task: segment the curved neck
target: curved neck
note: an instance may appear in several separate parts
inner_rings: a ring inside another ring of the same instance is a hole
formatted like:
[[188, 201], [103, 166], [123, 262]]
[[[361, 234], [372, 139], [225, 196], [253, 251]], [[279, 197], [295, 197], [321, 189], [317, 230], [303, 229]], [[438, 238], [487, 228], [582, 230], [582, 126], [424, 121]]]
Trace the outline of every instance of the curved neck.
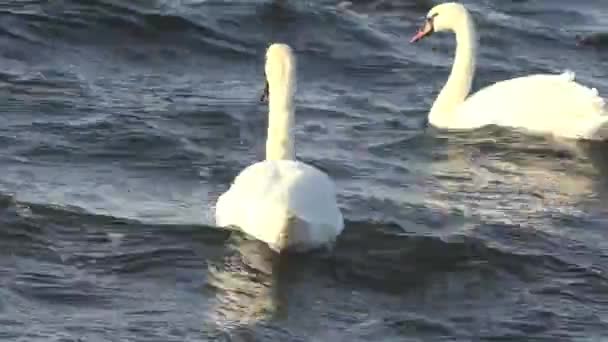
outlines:
[[295, 160], [295, 155], [293, 134], [294, 118], [294, 109], [292, 95], [287, 87], [279, 88], [280, 84], [277, 86], [271, 86], [269, 90], [269, 111], [268, 128], [266, 144], [266, 160]]
[[462, 17], [456, 20], [452, 28], [455, 34], [456, 40], [456, 50], [453, 64], [449, 78], [433, 104], [429, 117], [430, 121], [444, 121], [453, 115], [457, 107], [464, 102], [470, 92], [475, 70], [477, 39], [473, 20], [468, 13], [463, 13]]

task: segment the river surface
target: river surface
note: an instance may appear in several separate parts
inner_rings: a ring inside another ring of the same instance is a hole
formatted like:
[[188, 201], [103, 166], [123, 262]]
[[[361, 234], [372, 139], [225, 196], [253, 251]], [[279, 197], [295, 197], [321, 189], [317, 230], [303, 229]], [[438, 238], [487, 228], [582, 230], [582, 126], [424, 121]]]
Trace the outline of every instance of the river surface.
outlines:
[[[0, 341], [14, 341], [598, 341], [608, 341], [608, 146], [529, 136], [521, 132], [491, 127], [467, 133], [445, 133], [426, 126], [427, 111], [449, 75], [454, 48], [453, 35], [440, 33], [417, 44], [407, 44], [433, 1], [337, 1], [101, 0], [4, 0], [0, 7]], [[264, 51], [271, 42], [289, 43], [298, 57], [296, 148], [298, 158], [325, 170], [335, 180], [346, 225], [332, 255], [317, 253], [277, 257], [264, 245], [241, 234], [214, 228], [213, 210], [216, 199], [244, 167], [263, 158], [267, 107], [258, 100], [264, 85]], [[601, 0], [548, 0], [526, 1], [465, 1], [476, 20], [480, 41], [475, 90], [497, 81], [538, 72], [575, 71], [578, 81], [608, 95], [608, 2]]]

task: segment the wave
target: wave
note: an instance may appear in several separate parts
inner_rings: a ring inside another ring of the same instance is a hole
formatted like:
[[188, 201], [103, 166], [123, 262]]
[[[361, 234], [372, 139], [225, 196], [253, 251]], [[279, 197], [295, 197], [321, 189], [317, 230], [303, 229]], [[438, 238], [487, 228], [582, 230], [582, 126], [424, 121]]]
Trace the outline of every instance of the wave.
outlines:
[[599, 49], [608, 49], [608, 32], [598, 32], [596, 33], [592, 33], [585, 35], [581, 35], [577, 37], [578, 43], [579, 45], [593, 47]]
[[[547, 320], [568, 320], [570, 316], [560, 311], [565, 302], [597, 311], [608, 303], [608, 278], [601, 253], [579, 262], [581, 249], [557, 236], [512, 225], [480, 226], [466, 234], [435, 235], [428, 233], [406, 233], [400, 225], [380, 221], [349, 221], [332, 254], [313, 253], [278, 256], [262, 243], [251, 239], [239, 232], [223, 230], [204, 225], [158, 225], [108, 216], [90, 214], [77, 208], [20, 202], [4, 193], [0, 197], [0, 255], [10, 255], [22, 270], [7, 279], [6, 293], [28, 300], [56, 305], [85, 305], [96, 308], [116, 310], [117, 302], [137, 300], [139, 288], [148, 291], [168, 291], [164, 283], [174, 284], [176, 276], [182, 289], [195, 295], [196, 301], [204, 301], [205, 312], [222, 331], [237, 326], [272, 324], [268, 319], [287, 311], [316, 311], [318, 306], [300, 305], [304, 302], [320, 300], [323, 288], [331, 294], [324, 294], [362, 308], [358, 301], [369, 300], [364, 293], [372, 293], [376, 301], [389, 300], [388, 307], [372, 305], [379, 320], [355, 320], [348, 330], [350, 334], [408, 334], [412, 329], [421, 334], [451, 334], [460, 321], [453, 321], [452, 316], [464, 320], [476, 318], [475, 310], [485, 310], [488, 303], [507, 310], [526, 308], [524, 317], [503, 312], [492, 319], [500, 327], [497, 336], [513, 331], [525, 335], [528, 329], [542, 329]], [[434, 305], [449, 306], [442, 314], [431, 313], [423, 309]], [[461, 311], [461, 302], [469, 298], [472, 311]], [[135, 292], [116, 289], [124, 281]], [[341, 310], [340, 305], [320, 308], [325, 314], [327, 310]], [[544, 303], [541, 307], [527, 307], [536, 301]], [[509, 288], [496, 295], [507, 283]], [[598, 328], [606, 325], [597, 321]], [[526, 317], [535, 318], [531, 324]], [[224, 328], [221, 321], [229, 321]], [[589, 264], [593, 258], [599, 262]]]
[[[599, 279], [608, 280], [589, 267], [572, 264], [563, 259], [569, 253], [563, 249], [558, 255], [551, 252], [555, 245], [568, 245], [558, 237], [539, 231], [519, 229], [512, 226], [489, 226], [471, 234], [434, 235], [405, 233], [402, 227], [391, 223], [360, 221], [347, 221], [345, 231], [338, 240], [334, 255], [337, 268], [348, 277], [356, 278], [370, 285], [402, 290], [415, 283], [422, 277], [468, 269], [486, 270], [489, 276], [505, 271], [524, 279], [532, 277], [537, 270], [552, 271], [563, 274], [576, 273]], [[238, 233], [201, 225], [150, 224], [128, 219], [88, 213], [77, 207], [37, 204], [17, 201], [12, 195], [0, 194], [0, 219], [3, 224], [0, 230], [0, 241], [19, 249], [28, 250], [39, 250], [45, 246], [51, 251], [67, 242], [85, 242], [91, 244], [107, 244], [118, 243], [112, 239], [122, 239], [119, 244], [130, 245], [129, 249], [107, 254], [93, 252], [75, 253], [68, 258], [55, 258], [67, 263], [106, 265], [115, 271], [127, 272], [166, 266], [170, 263], [197, 257], [196, 253], [188, 249], [184, 242], [191, 243], [193, 236], [212, 245], [225, 243], [230, 235]], [[527, 241], [516, 248], [512, 241]]]
[[[488, 236], [465, 235], [459, 234], [448, 236], [416, 235], [404, 233], [401, 227], [394, 225], [381, 225], [364, 222], [349, 222], [346, 231], [336, 247], [336, 265], [341, 281], [353, 284], [363, 284], [367, 287], [389, 293], [407, 293], [429, 285], [437, 278], [453, 277], [452, 281], [464, 287], [477, 283], [482, 284], [498, 284], [506, 278], [523, 283], [533, 283], [547, 276], [562, 280], [552, 285], [583, 288], [588, 291], [586, 296], [608, 288], [608, 278], [597, 268], [603, 268], [601, 262], [592, 266], [578, 265], [567, 254], [575, 254], [581, 251], [562, 251], [558, 254], [553, 252], [553, 246], [564, 244], [554, 242], [558, 238], [538, 231], [528, 231], [509, 226], [495, 227], [510, 237], [500, 242], [496, 240], [496, 235]], [[508, 246], [514, 238], [519, 240], [528, 241], [527, 248]], [[598, 301], [607, 301], [608, 297], [602, 296]]]
[[[179, 56], [173, 59], [185, 58], [183, 50], [202, 56], [260, 59], [269, 41], [283, 41], [288, 36], [298, 31], [299, 38], [289, 43], [301, 54], [314, 56], [329, 61], [334, 69], [341, 69], [345, 73], [361, 73], [367, 75], [379, 68], [378, 64], [395, 57], [369, 52], [389, 47], [391, 38], [359, 18], [354, 18], [336, 10], [334, 6], [295, 3], [279, 7], [271, 2], [232, 4], [210, 4], [188, 5], [183, 4], [162, 8], [150, 4], [99, 0], [92, 1], [70, 0], [57, 4], [45, 4], [25, 10], [16, 5], [0, 9], [6, 20], [0, 23], [0, 28], [18, 40], [22, 39], [46, 45], [49, 49], [54, 50], [53, 44], [60, 43], [69, 50], [77, 48], [100, 48], [118, 50], [141, 62], [152, 55]], [[350, 54], [344, 54], [340, 51], [348, 51], [360, 54], [361, 58], [352, 59]], [[370, 61], [364, 69], [353, 62], [360, 62]], [[215, 7], [226, 9], [221, 11]]]
[[7, 18], [5, 22], [13, 24], [18, 23], [17, 28], [10, 25], [0, 25], [0, 30], [5, 31], [15, 38], [49, 45], [51, 41], [61, 41], [70, 43], [99, 45], [108, 44], [114, 45], [127, 44], [181, 45], [193, 50], [204, 51], [212, 48], [216, 53], [231, 52], [239, 55], [252, 53], [245, 42], [231, 35], [226, 34], [210, 20], [206, 21], [196, 21], [180, 13], [163, 12], [152, 7], [148, 8], [120, 2], [98, 0], [94, 1], [70, 0], [59, 5], [43, 4], [36, 10], [23, 10], [19, 7], [0, 9], [1, 13]]

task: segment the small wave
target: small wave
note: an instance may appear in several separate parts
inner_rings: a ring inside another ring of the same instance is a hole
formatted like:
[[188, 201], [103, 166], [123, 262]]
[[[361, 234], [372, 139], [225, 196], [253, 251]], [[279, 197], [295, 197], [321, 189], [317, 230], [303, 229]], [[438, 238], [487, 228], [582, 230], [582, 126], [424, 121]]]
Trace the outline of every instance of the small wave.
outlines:
[[84, 253], [72, 254], [65, 262], [77, 265], [79, 267], [98, 268], [101, 272], [132, 274], [139, 274], [149, 272], [161, 272], [164, 270], [178, 268], [185, 264], [190, 265], [190, 261], [194, 261], [196, 256], [190, 249], [182, 247], [172, 247], [169, 246], [161, 248], [149, 248], [120, 253], [111, 252], [106, 255], [95, 253], [90, 254]]
[[577, 36], [578, 45], [583, 46], [593, 47], [599, 49], [608, 49], [608, 32], [601, 32], [597, 33], [592, 33], [590, 34]]
[[58, 269], [58, 267], [52, 265], [37, 264], [36, 268], [45, 270], [41, 271], [24, 272], [16, 276], [10, 284], [10, 288], [18, 294], [31, 300], [32, 299], [65, 305], [67, 304], [95, 306], [109, 306], [115, 298], [115, 294], [111, 294], [96, 282], [94, 277], [83, 278], [81, 274], [74, 274], [70, 276], [65, 274], [65, 268]]
[[[447, 237], [426, 236], [406, 234], [397, 225], [375, 224], [363, 222], [349, 222], [344, 234], [340, 238], [336, 251], [337, 265], [342, 278], [376, 289], [389, 292], [402, 292], [424, 286], [425, 282], [440, 274], [458, 273], [464, 275], [473, 272], [482, 277], [483, 281], [499, 281], [507, 272], [525, 282], [535, 278], [537, 273], [552, 272], [559, 274], [569, 273], [573, 268], [592, 278], [597, 277], [591, 269], [574, 265], [557, 256], [551, 254], [549, 245], [535, 251], [529, 248], [524, 251], [499, 246], [494, 241], [468, 235], [455, 235]], [[528, 235], [536, 235], [526, 240], [539, 241], [538, 233], [529, 232]], [[607, 279], [602, 277], [603, 286], [607, 286]], [[573, 278], [581, 279], [581, 274]], [[463, 278], [459, 282], [467, 283]]]
[[163, 12], [152, 7], [148, 8], [102, 0], [90, 1], [71, 0], [57, 4], [49, 4], [37, 10], [27, 11], [16, 9], [4, 9], [3, 13], [21, 23], [20, 29], [2, 28], [15, 38], [36, 42], [43, 42], [50, 39], [80, 43], [91, 43], [98, 44], [110, 43], [114, 45], [127, 41], [131, 44], [181, 44], [192, 49], [205, 49], [214, 48], [217, 54], [221, 51], [239, 54], [250, 53], [249, 48], [238, 38], [223, 33], [221, 29], [214, 26], [212, 21], [200, 22], [178, 13]]

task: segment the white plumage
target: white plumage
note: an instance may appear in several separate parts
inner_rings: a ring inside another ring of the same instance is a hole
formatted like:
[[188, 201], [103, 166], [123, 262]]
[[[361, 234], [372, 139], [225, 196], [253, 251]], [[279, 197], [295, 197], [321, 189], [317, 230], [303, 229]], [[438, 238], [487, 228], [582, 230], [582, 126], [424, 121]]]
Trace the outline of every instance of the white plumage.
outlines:
[[495, 83], [469, 96], [472, 80], [474, 75], [477, 39], [473, 20], [464, 6], [457, 3], [445, 3], [430, 9], [425, 25], [411, 41], [416, 41], [435, 32], [442, 31], [453, 31], [456, 37], [457, 45], [454, 62], [450, 76], [434, 103], [429, 114], [429, 122], [438, 128], [467, 130], [479, 128], [488, 125], [494, 125], [524, 129], [535, 134], [549, 134], [560, 137], [576, 139], [603, 140], [608, 139], [608, 113], [605, 107], [605, 102], [598, 94], [597, 90], [586, 87], [574, 81], [574, 73], [568, 71], [561, 74], [540, 74], [521, 77]]
[[290, 48], [283, 44], [273, 44], [268, 49], [266, 55], [266, 72], [269, 103], [269, 124], [266, 148], [266, 160], [253, 164], [242, 171], [236, 178], [228, 191], [221, 195], [216, 204], [216, 224], [221, 227], [233, 226], [266, 243], [275, 251], [292, 250], [302, 251], [332, 245], [343, 229], [343, 218], [337, 203], [334, 183], [326, 174], [314, 167], [295, 160], [294, 144], [292, 132], [294, 117], [293, 95], [295, 91], [296, 61]]
[[492, 124], [509, 127], [524, 128], [533, 133], [546, 134], [552, 134], [556, 136], [575, 139], [607, 139], [608, 135], [601, 129], [604, 124], [608, 122], [608, 116], [604, 111], [604, 103], [595, 90], [582, 86], [574, 81], [574, 74], [567, 72], [560, 75], [534, 75], [516, 78], [496, 83], [479, 91], [470, 97], [460, 106], [456, 110], [454, 117], [459, 119], [450, 123], [451, 128], [461, 128], [470, 129]]

